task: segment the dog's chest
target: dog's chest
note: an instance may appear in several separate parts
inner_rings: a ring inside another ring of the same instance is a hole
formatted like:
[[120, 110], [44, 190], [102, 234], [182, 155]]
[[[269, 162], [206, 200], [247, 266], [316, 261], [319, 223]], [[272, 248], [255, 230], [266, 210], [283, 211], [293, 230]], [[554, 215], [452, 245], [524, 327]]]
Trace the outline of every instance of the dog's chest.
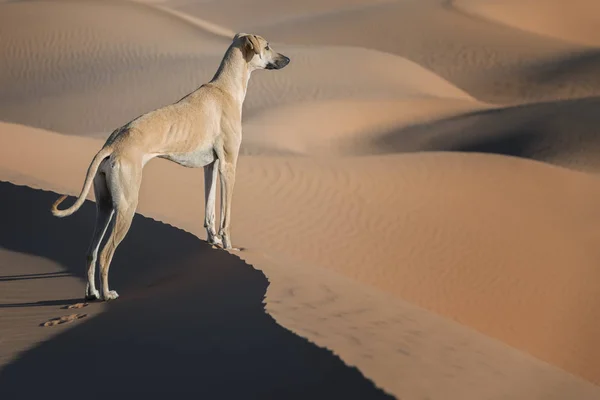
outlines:
[[207, 149], [201, 149], [191, 152], [186, 153], [182, 153], [170, 154], [162, 156], [164, 158], [186, 167], [195, 168], [203, 167], [213, 162], [216, 158], [213, 148]]

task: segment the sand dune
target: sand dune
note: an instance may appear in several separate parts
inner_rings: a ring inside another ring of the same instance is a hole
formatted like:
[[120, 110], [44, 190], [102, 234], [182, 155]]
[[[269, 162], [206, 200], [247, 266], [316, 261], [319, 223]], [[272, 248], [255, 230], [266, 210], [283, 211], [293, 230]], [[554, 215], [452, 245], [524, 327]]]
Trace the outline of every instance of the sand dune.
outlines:
[[[6, 58], [10, 67], [0, 79], [6, 87], [0, 118], [72, 134], [105, 137], [114, 129], [143, 112], [174, 102], [210, 78], [216, 69], [226, 43], [224, 39], [163, 12], [140, 5], [117, 2], [103, 4], [82, 2], [73, 8], [71, 3], [58, 2], [58, 11], [68, 10], [62, 18], [49, 21], [45, 17], [49, 4], [14, 4], [3, 14], [6, 21], [20, 20], [24, 17], [38, 28], [24, 34], [8, 25], [9, 39], [0, 51]], [[384, 131], [400, 129], [410, 123], [423, 122], [485, 107], [463, 91], [416, 64], [400, 57], [372, 50], [344, 47], [281, 46], [281, 51], [295, 59], [286, 74], [257, 72], [252, 81], [244, 112], [249, 124], [243, 151], [248, 154], [264, 154], [285, 152], [318, 154], [324, 151], [362, 153], [368, 150], [351, 145], [357, 139], [362, 143]], [[120, 18], [165, 26], [160, 36], [146, 24], [148, 32], [114, 32], [102, 24], [101, 18], [107, 18], [117, 12]], [[34, 56], [35, 44], [45, 40], [60, 43], [62, 47]], [[323, 116], [318, 124], [306, 115], [318, 111]], [[101, 72], [90, 81], [88, 65]], [[80, 26], [89, 19], [90, 25], [83, 31]], [[125, 47], [114, 38], [124, 36]], [[100, 43], [94, 47], [86, 46], [87, 42]], [[152, 93], [146, 93], [148, 85], [153, 87]], [[272, 128], [264, 130], [266, 120]], [[45, 61], [36, 64], [35, 56]]]
[[[237, 211], [238, 224], [234, 231], [241, 246], [285, 254], [289, 258], [329, 268], [455, 319], [543, 359], [596, 381], [600, 373], [593, 338], [600, 334], [593, 318], [598, 311], [598, 262], [596, 221], [599, 216], [596, 205], [600, 198], [598, 179], [540, 165], [489, 157], [435, 156], [427, 157], [414, 156], [400, 159], [352, 160], [338, 164], [276, 160], [242, 160]], [[176, 223], [201, 234], [201, 227], [179, 218]], [[157, 186], [150, 194], [167, 188], [161, 182], [172, 172], [155, 181]], [[303, 207], [310, 209], [310, 216], [296, 212]], [[392, 186], [387, 175], [393, 171], [396, 175]], [[247, 226], [254, 227], [245, 239], [244, 231]], [[190, 197], [189, 201], [188, 210], [193, 207], [194, 199]], [[157, 205], [156, 210], [164, 214], [164, 207]], [[245, 204], [242, 199], [253, 199], [252, 204]], [[553, 329], [556, 335], [544, 335]]]
[[561, 0], [454, 0], [453, 5], [466, 12], [486, 18], [512, 27], [563, 40], [590, 46], [600, 46], [600, 33], [597, 28], [600, 23], [600, 3], [588, 0], [577, 0], [565, 2]]
[[[261, 24], [248, 23], [249, 28], [289, 44], [324, 45], [340, 45], [371, 48], [399, 55], [411, 60], [432, 71], [482, 101], [498, 103], [507, 103], [548, 100], [558, 98], [598, 95], [597, 59], [590, 60], [595, 51], [586, 46], [570, 43], [508, 27], [473, 16], [453, 7], [451, 3], [444, 0], [424, 0], [375, 3], [371, 6], [312, 15], [283, 23]], [[558, 81], [545, 79], [537, 73], [552, 67], [569, 76]], [[574, 63], [579, 68], [573, 72], [570, 68]]]
[[[596, 110], [600, 91], [598, 44], [593, 2], [460, 0], [382, 1], [130, 1], [48, 1], [0, 2], [0, 199], [0, 337], [0, 390], [39, 396], [69, 376], [69, 397], [105, 380], [151, 398], [188, 390], [210, 397], [295, 398], [511, 399], [600, 398], [599, 295], [600, 188]], [[284, 71], [255, 73], [243, 111], [244, 137], [233, 208], [233, 243], [246, 249], [236, 256], [209, 248], [204, 242], [202, 172], [155, 159], [146, 166], [139, 210], [131, 232], [117, 252], [111, 278], [123, 297], [113, 304], [91, 304], [85, 308], [86, 318], [48, 328], [39, 323], [75, 312], [64, 308], [81, 300], [84, 256], [93, 222], [92, 203], [68, 219], [53, 219], [48, 208], [59, 193], [78, 195], [87, 166], [109, 132], [142, 113], [173, 102], [212, 77], [234, 31], [261, 33], [293, 61]]]
[[[0, 119], [78, 135], [86, 134], [105, 137], [114, 129], [141, 113], [176, 101], [212, 77], [229, 40], [163, 12], [146, 6], [120, 2], [97, 3], [93, 2], [60, 2], [14, 3], [2, 13], [8, 38], [0, 49], [9, 67], [0, 74], [0, 82], [6, 89], [0, 97]], [[245, 106], [245, 115], [250, 118], [273, 107], [328, 100], [420, 100], [413, 108], [421, 107], [423, 97], [456, 99], [473, 102], [473, 109], [481, 107], [468, 94], [416, 64], [400, 57], [367, 49], [327, 47], [314, 48], [281, 45], [277, 48], [294, 59], [286, 74], [256, 73]], [[140, 21], [141, 31], [107, 29], [112, 14], [118, 14], [121, 21]], [[464, 109], [464, 104], [458, 107], [449, 102], [447, 108], [436, 102], [432, 109], [445, 108], [439, 114], [423, 115], [424, 120], [448, 114], [451, 110]], [[23, 33], [13, 25], [23, 19], [37, 28]], [[328, 117], [333, 121], [343, 120], [352, 109], [352, 105]], [[47, 19], [50, 8], [62, 16], [56, 19]], [[39, 53], [35, 46], [39, 43], [48, 43], [46, 50]], [[153, 27], [155, 23], [161, 26], [160, 35]], [[151, 93], [146, 89], [153, 86]]]
[[[596, 177], [534, 162], [498, 156], [455, 154], [347, 158], [327, 162], [317, 159], [269, 157], [241, 159], [235, 202], [236, 213], [235, 236], [238, 245], [259, 253], [282, 255], [278, 259], [295, 260], [330, 269], [356, 280], [381, 289], [460, 322], [554, 364], [597, 382], [600, 376], [599, 359], [593, 338], [600, 334], [593, 316], [598, 312], [597, 263], [599, 256], [595, 244], [600, 239], [595, 229], [598, 211], [595, 205], [600, 199], [600, 185]], [[101, 142], [21, 129], [18, 135], [6, 132], [1, 140], [12, 143], [13, 149], [2, 154], [4, 165], [18, 165], [18, 155], [28, 151], [41, 164], [21, 166], [22, 175], [35, 177], [53, 190], [59, 182], [61, 191], [77, 194], [83, 177], [74, 171], [83, 171]], [[139, 208], [144, 214], [163, 220], [203, 237], [202, 208], [197, 204], [202, 195], [197, 171], [184, 169], [168, 162], [156, 161], [147, 166]], [[61, 163], [61, 148], [68, 149], [75, 146], [82, 152]], [[177, 197], [178, 208], [164, 207]], [[30, 142], [37, 142], [39, 147], [27, 150]], [[385, 177], [394, 173], [393, 186]], [[309, 214], [297, 213], [302, 208], [311, 209]]]
[[[243, 368], [245, 396], [277, 395], [294, 398], [293, 392], [313, 397], [376, 398], [385, 396], [351, 368], [343, 367], [333, 356], [280, 329], [259, 310], [267, 283], [263, 276], [225, 252], [212, 250], [190, 235], [138, 215], [112, 270], [113, 287], [123, 290], [123, 297], [105, 312], [85, 322], [77, 322], [59, 336], [31, 350], [0, 372], [0, 382], [5, 391], [39, 396], [47, 385], [68, 374], [73, 380], [70, 385], [73, 394], [102, 378], [122, 388], [153, 396], [189, 390], [207, 395], [236, 396], [238, 385], [223, 388], [222, 381]], [[236, 235], [250, 249], [239, 254], [263, 268], [270, 282], [264, 306], [280, 324], [339, 355], [348, 365], [355, 366], [379, 386], [398, 397], [413, 398], [446, 396], [449, 392], [461, 399], [501, 398], [558, 399], [570, 394], [583, 399], [598, 397], [600, 389], [481, 334], [360, 283], [365, 278], [353, 270], [357, 262], [340, 271], [342, 275], [319, 266], [300, 263], [294, 249], [288, 246], [297, 239], [287, 240], [288, 248], [281, 247], [286, 227], [270, 233], [281, 238], [275, 243], [265, 234], [286, 203], [294, 208], [305, 199], [289, 202], [302, 188], [297, 179], [281, 176], [287, 183], [282, 194], [273, 198], [274, 212], [266, 215], [266, 231], [237, 230]], [[42, 206], [57, 195], [2, 183], [0, 188], [5, 202], [3, 219], [16, 229], [2, 230], [2, 245], [9, 251], [24, 252], [53, 260], [73, 276], [82, 277], [80, 258], [84, 253], [93, 218], [93, 206], [87, 203], [72, 219], [56, 220]], [[76, 192], [78, 164], [83, 164], [95, 140], [63, 136], [23, 128], [13, 133], [14, 144], [37, 141], [49, 151], [40, 160], [45, 169], [30, 165], [19, 178], [2, 168], [3, 176], [20, 183], [32, 178], [46, 187], [59, 182], [73, 186], [66, 191]], [[199, 232], [197, 194], [184, 184], [195, 177], [192, 170], [174, 176], [168, 163], [151, 162], [144, 186], [142, 212]], [[61, 281], [47, 287], [52, 294], [36, 293], [21, 285], [36, 321], [59, 311], [57, 306], [75, 301], [78, 295]], [[257, 175], [252, 167], [242, 172], [246, 184], [240, 190], [240, 197], [256, 196], [266, 190], [278, 190], [267, 180], [262, 187], [248, 178]], [[68, 142], [82, 152], [63, 163], [50, 161], [66, 158], [61, 147]], [[251, 216], [257, 212], [240, 206], [238, 214], [242, 227], [252, 223]], [[373, 276], [382, 280], [382, 268], [389, 268], [376, 259], [368, 261]], [[164, 215], [167, 189], [178, 199], [178, 207]], [[305, 165], [293, 171], [325, 173], [325, 184], [331, 171]], [[38, 300], [71, 292], [76, 298], [53, 302]], [[39, 385], [22, 385], [22, 378], [30, 375], [40, 376]], [[200, 373], [206, 379], [201, 387], [186, 377]], [[66, 366], [58, 370], [47, 365], [59, 357]], [[77, 366], [82, 357], [94, 362], [84, 370]], [[269, 162], [244, 158], [243, 165], [256, 160], [261, 168], [268, 168]], [[128, 355], [129, 362], [116, 366], [111, 361]], [[150, 384], [139, 385], [148, 376], [161, 377]], [[39, 338], [40, 333], [23, 338], [25, 344]], [[5, 153], [1, 154], [5, 164], [16, 165]], [[71, 172], [58, 175], [56, 169], [65, 167]], [[323, 241], [329, 230], [314, 237]], [[360, 256], [359, 245], [350, 256]], [[115, 336], [112, 327], [119, 325], [119, 334]], [[308, 228], [297, 223], [299, 233]], [[305, 194], [322, 192], [316, 187]], [[180, 180], [177, 186], [169, 182], [174, 178]], [[3, 139], [10, 140], [5, 126]], [[12, 304], [11, 311], [24, 306]], [[335, 207], [339, 201], [326, 202]], [[337, 252], [335, 245], [327, 250]]]
[[[224, 39], [173, 16], [146, 6], [123, 1], [68, 1], [16, 2], [2, 5], [0, 55], [4, 65], [0, 72], [0, 85], [3, 89], [0, 95], [0, 119], [59, 130], [65, 133], [80, 134], [110, 131], [135, 116], [171, 101], [175, 101], [212, 75], [229, 40]], [[144, 88], [153, 85], [157, 91], [151, 93]], [[178, 73], [165, 75], [169, 68]], [[203, 51], [204, 57], [196, 56]]]

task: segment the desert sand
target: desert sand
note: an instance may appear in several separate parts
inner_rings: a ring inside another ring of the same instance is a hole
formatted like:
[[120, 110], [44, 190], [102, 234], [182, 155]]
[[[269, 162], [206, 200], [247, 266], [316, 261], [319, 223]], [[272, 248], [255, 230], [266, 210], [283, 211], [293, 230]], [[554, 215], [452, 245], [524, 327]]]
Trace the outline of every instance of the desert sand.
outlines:
[[[50, 0], [0, 2], [0, 382], [0, 394], [19, 399], [58, 391], [62, 397], [138, 395], [154, 398], [188, 393], [217, 398], [600, 399], [600, 246], [600, 169], [598, 47], [600, 43], [600, 16], [594, 1], [527, 0], [278, 1], [272, 0], [177, 1]], [[235, 31], [261, 34], [293, 62], [281, 71], [258, 71], [251, 79], [243, 115], [244, 137], [233, 203], [232, 236], [241, 253], [213, 249], [204, 241], [202, 172], [155, 159], [145, 167], [138, 215], [112, 263], [111, 282], [121, 296], [115, 303], [94, 302], [82, 307], [85, 255], [94, 223], [93, 195], [74, 216], [57, 220], [48, 211], [59, 194], [78, 195], [88, 164], [112, 130], [145, 112], [175, 101], [211, 78]], [[42, 327], [45, 322], [72, 315], [67, 323]]]

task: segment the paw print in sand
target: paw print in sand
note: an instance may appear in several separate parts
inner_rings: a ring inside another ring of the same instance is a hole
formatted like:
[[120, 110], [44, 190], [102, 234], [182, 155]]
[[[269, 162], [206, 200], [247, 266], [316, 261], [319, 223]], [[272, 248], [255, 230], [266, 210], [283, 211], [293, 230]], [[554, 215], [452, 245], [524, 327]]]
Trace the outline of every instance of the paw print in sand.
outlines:
[[58, 325], [60, 324], [69, 323], [87, 316], [87, 314], [69, 314], [71, 315], [67, 315], [60, 317], [54, 318], [42, 324], [40, 325], [44, 327], [49, 327]]
[[88, 306], [88, 303], [75, 303], [77, 304], [73, 304], [61, 307], [63, 309], [79, 309]]

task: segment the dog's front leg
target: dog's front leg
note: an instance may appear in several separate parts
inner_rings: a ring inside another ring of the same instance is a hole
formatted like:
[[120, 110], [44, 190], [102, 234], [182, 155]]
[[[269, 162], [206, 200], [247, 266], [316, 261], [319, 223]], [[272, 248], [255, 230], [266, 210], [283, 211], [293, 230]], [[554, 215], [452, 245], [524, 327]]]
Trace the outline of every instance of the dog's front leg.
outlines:
[[230, 227], [231, 209], [232, 197], [235, 180], [235, 162], [228, 162], [221, 160], [219, 167], [221, 186], [221, 217], [219, 234], [223, 242], [223, 248], [230, 250], [239, 250], [232, 247], [230, 232]]
[[204, 167], [205, 202], [205, 215], [204, 226], [207, 232], [207, 242], [213, 245], [222, 246], [222, 242], [216, 231], [215, 214], [216, 192], [216, 185], [219, 161], [218, 159]]

